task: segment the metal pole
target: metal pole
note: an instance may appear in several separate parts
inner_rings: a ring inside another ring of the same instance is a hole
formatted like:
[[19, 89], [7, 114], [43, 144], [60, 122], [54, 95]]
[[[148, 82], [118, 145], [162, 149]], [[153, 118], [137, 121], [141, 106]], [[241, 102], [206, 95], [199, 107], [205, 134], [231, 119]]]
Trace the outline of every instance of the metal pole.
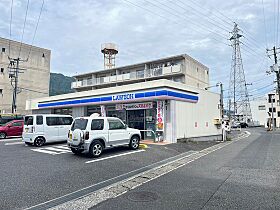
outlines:
[[274, 109], [273, 102], [273, 98], [271, 93], [270, 98], [271, 103], [271, 107], [272, 111], [271, 109], [272, 115], [272, 123], [271, 121], [272, 127], [273, 132], [275, 129], [274, 115], [274, 112], [273, 107]]
[[220, 99], [221, 113], [221, 118], [222, 120], [224, 115], [224, 111], [223, 96], [223, 85], [224, 84], [220, 83]]
[[[274, 70], [276, 74], [277, 82], [277, 92], [279, 100], [280, 102], [280, 93], [279, 95], [280, 91], [280, 76], [279, 69], [275, 69]], [[273, 49], [273, 53], [274, 57], [275, 66], [278, 68], [277, 63], [278, 63], [277, 59], [278, 61], [277, 56], [276, 48], [274, 45]]]

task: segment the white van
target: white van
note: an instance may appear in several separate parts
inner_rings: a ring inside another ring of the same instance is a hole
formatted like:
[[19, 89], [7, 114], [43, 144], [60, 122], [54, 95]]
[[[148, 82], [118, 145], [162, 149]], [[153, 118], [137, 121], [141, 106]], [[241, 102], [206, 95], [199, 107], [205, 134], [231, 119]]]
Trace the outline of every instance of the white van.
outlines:
[[67, 141], [68, 137], [68, 133], [70, 129], [73, 120], [72, 116], [68, 115], [64, 115], [46, 114], [48, 115], [41, 114], [43, 115], [37, 114], [39, 115], [29, 115], [25, 116], [24, 123], [24, 127], [22, 137], [23, 141], [28, 145], [32, 145], [39, 147], [46, 143]]

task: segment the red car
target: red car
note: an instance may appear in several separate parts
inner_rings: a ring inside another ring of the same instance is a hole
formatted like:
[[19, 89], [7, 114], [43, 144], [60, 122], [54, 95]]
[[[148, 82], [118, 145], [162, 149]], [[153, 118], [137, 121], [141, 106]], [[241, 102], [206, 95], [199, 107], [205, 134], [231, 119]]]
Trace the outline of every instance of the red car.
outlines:
[[0, 139], [4, 139], [9, 136], [22, 136], [23, 129], [24, 123], [24, 121], [22, 120], [12, 120], [14, 121], [7, 122], [7, 123], [0, 126]]

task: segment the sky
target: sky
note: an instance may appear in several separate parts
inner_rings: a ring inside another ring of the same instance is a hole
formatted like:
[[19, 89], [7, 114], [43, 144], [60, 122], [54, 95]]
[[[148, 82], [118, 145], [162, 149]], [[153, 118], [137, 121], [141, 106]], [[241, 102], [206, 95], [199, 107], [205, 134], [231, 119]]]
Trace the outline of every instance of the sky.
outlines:
[[[62, 73], [69, 76], [103, 69], [103, 57], [100, 51], [102, 43], [111, 42], [116, 43], [119, 49], [116, 61], [116, 66], [122, 66], [179, 54], [188, 54], [210, 68], [210, 80], [212, 85], [222, 81], [225, 88], [225, 97], [227, 97], [233, 49], [229, 40], [235, 21], [241, 29], [241, 50], [245, 74], [247, 83], [252, 83], [248, 88], [251, 99], [257, 99], [274, 88], [273, 81], [275, 77], [274, 73], [269, 75], [266, 72], [273, 63], [273, 59], [267, 56], [266, 49], [275, 46], [279, 46], [280, 40], [278, 32], [280, 31], [279, 0], [211, 0], [205, 1], [199, 0], [72, 0], [45, 0], [37, 32], [34, 41], [34, 45], [51, 50], [51, 72]], [[21, 37], [25, 14], [28, 0], [13, 0], [12, 39], [20, 41]], [[29, 6], [23, 42], [31, 44], [42, 1], [38, 0], [29, 0]], [[0, 37], [9, 38], [9, 31], [11, 0], [0, 0]]]

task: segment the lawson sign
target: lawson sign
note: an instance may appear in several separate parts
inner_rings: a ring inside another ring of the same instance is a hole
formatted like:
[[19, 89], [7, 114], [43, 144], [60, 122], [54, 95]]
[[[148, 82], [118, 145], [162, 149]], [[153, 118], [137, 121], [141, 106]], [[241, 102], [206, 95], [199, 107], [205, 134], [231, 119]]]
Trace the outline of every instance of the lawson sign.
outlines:
[[135, 99], [135, 94], [133, 93], [129, 93], [125, 94], [113, 95], [112, 98], [113, 101], [120, 101], [131, 100]]
[[166, 100], [170, 99], [190, 102], [193, 103], [197, 103], [199, 98], [197, 94], [195, 94], [169, 89], [158, 89], [156, 90], [139, 92], [125, 93], [111, 95], [107, 95], [98, 97], [91, 97], [79, 99], [65, 100], [61, 101], [45, 102], [39, 102], [38, 107], [39, 108], [63, 107], [78, 106], [92, 104], [104, 104], [111, 103], [140, 101], [155, 100], [159, 99], [160, 100]]

